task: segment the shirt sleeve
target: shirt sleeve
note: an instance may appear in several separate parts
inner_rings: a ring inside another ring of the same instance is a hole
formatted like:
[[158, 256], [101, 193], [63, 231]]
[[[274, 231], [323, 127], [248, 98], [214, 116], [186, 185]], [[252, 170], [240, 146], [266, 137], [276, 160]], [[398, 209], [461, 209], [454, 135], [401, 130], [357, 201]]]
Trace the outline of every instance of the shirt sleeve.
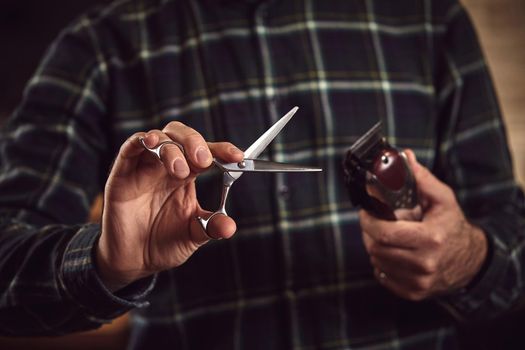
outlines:
[[97, 275], [92, 252], [100, 233], [100, 225], [85, 224], [93, 198], [102, 191], [112, 158], [108, 150], [108, 123], [106, 103], [108, 77], [89, 17], [84, 17], [62, 33], [49, 49], [40, 66], [26, 88], [22, 102], [0, 134], [0, 333], [8, 335], [50, 335], [95, 328], [132, 308], [147, 305], [145, 298], [154, 284], [154, 278], [139, 281], [115, 294], [106, 289]]
[[458, 3], [454, 2], [445, 17], [447, 24], [443, 40], [439, 47], [439, 62], [436, 77], [438, 92], [439, 115], [437, 127], [439, 134], [437, 149], [438, 158], [433, 171], [454, 189], [458, 200], [468, 219], [483, 230], [489, 242], [489, 254], [481, 271], [467, 288], [439, 300], [460, 319], [485, 319], [497, 316], [512, 309], [519, 301], [524, 291], [525, 234], [524, 225], [525, 209], [523, 193], [514, 178], [511, 158], [507, 144], [505, 127], [500, 112], [490, 75], [468, 15]]

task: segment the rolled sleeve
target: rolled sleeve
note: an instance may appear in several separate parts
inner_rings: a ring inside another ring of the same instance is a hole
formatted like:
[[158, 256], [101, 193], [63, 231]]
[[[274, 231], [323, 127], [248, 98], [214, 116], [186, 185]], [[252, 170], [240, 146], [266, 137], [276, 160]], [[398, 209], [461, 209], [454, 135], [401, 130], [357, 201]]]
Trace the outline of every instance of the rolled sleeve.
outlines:
[[473, 319], [478, 318], [480, 311], [483, 311], [483, 316], [491, 313], [485, 309], [487, 305], [497, 303], [497, 286], [502, 286], [506, 284], [505, 279], [510, 277], [506, 273], [509, 268], [509, 250], [497, 240], [493, 240], [494, 234], [488, 233], [487, 237], [490, 247], [487, 259], [481, 272], [469, 286], [453, 294], [446, 297], [441, 300], [454, 315], [460, 320]]
[[110, 320], [136, 307], [141, 308], [150, 305], [146, 299], [156, 283], [156, 275], [135, 282], [114, 293], [105, 287], [98, 274], [95, 266], [93, 253], [100, 234], [100, 226], [93, 224], [82, 227], [71, 240], [65, 250], [61, 266], [61, 281], [66, 292], [91, 316], [98, 318]]

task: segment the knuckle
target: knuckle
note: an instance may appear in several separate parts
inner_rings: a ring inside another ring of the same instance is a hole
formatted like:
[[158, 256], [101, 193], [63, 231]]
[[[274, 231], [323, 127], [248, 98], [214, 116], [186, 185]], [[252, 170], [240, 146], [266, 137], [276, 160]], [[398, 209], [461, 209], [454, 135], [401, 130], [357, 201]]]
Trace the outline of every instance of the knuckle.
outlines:
[[428, 274], [432, 274], [436, 273], [438, 269], [437, 262], [434, 258], [426, 258], [421, 262], [420, 266], [423, 272]]
[[436, 234], [431, 237], [431, 242], [434, 247], [441, 247], [444, 243], [444, 239], [443, 235], [437, 234]]
[[187, 127], [186, 126], [186, 125], [179, 121], [171, 121], [167, 124], [166, 124], [162, 131], [172, 131], [178, 129]]
[[163, 134], [163, 132], [161, 130], [157, 129], [152, 129], [150, 130], [149, 130], [145, 133], [146, 135], [157, 134]]
[[193, 130], [192, 130], [184, 137], [183, 142], [186, 144], [190, 144], [194, 145], [201, 144], [206, 144], [203, 138], [197, 131]]
[[120, 151], [124, 148], [125, 148], [127, 144], [132, 144], [136, 142], [142, 137], [144, 137], [145, 133], [143, 132], [135, 132], [135, 133], [128, 137], [120, 146]]

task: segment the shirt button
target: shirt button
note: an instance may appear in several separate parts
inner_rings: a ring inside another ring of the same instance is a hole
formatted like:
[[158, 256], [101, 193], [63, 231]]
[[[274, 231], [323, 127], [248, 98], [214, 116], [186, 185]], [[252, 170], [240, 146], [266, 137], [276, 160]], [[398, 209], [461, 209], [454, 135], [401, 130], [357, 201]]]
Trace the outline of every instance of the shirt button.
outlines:
[[279, 195], [282, 199], [288, 199], [290, 196], [290, 192], [288, 186], [284, 185], [281, 185], [278, 191]]

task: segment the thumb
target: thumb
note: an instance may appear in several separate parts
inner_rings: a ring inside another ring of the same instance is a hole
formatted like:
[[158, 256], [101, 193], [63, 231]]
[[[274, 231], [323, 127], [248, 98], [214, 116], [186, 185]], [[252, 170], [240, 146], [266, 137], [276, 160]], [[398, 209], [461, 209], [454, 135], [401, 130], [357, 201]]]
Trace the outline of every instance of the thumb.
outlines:
[[199, 212], [199, 217], [204, 218], [211, 218], [208, 223], [205, 232], [197, 217], [191, 223], [191, 230], [192, 236], [197, 243], [202, 244], [211, 239], [226, 239], [231, 237], [236, 231], [236, 222], [230, 217], [223, 214], [214, 214], [211, 212], [200, 209]]
[[413, 151], [409, 149], [404, 151], [407, 157], [409, 166], [412, 169], [420, 197], [420, 200], [426, 201], [429, 204], [440, 204], [447, 203], [454, 200], [454, 195], [450, 187], [433, 175], [430, 170], [418, 162]]

